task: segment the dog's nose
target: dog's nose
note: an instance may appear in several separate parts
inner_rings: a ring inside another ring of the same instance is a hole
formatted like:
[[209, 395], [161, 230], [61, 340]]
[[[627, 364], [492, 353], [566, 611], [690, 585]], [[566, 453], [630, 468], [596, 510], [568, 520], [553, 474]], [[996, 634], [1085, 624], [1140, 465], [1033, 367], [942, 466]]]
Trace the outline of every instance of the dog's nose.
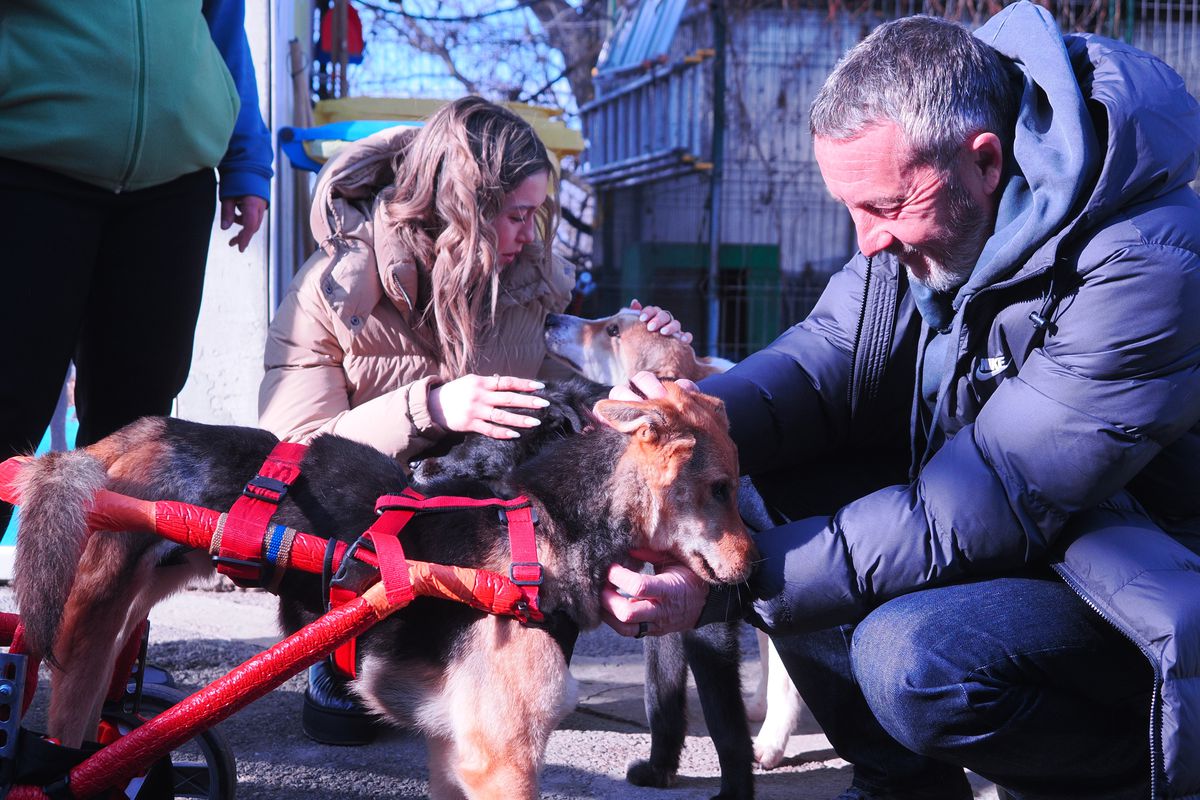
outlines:
[[560, 316], [552, 313], [546, 316], [544, 325], [546, 329], [557, 327], [560, 322]]

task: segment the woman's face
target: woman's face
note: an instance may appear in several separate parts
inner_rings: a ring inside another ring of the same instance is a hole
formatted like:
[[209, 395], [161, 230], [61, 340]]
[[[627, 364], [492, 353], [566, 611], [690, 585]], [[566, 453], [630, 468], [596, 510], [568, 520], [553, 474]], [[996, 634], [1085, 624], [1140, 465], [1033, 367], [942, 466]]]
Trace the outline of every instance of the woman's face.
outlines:
[[492, 222], [497, 238], [497, 250], [501, 267], [506, 267], [512, 263], [525, 245], [535, 240], [537, 234], [535, 212], [545, 202], [548, 193], [549, 177], [548, 172], [542, 170], [527, 177], [511, 192], [505, 195], [500, 212]]

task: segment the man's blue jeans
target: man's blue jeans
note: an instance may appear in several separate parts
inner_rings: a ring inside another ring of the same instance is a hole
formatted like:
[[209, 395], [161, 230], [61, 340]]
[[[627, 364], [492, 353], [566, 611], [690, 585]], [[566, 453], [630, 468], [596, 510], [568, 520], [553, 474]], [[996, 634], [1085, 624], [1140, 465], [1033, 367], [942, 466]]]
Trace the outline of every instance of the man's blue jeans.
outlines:
[[855, 766], [854, 786], [885, 797], [968, 799], [972, 796], [961, 767], [999, 783], [1020, 798], [1147, 798], [1149, 791], [1149, 721], [1153, 675], [1148, 662], [1131, 643], [1084, 604], [1068, 586], [1049, 575], [993, 579], [920, 591], [889, 601], [872, 612], [859, 625], [773, 639], [796, 685], [839, 755]]

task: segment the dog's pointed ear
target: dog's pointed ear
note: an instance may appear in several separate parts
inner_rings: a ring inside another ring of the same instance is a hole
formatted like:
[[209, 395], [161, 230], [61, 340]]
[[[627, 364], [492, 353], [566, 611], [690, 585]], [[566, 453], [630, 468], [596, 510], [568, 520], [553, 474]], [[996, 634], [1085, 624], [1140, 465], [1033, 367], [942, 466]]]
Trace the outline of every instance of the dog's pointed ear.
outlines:
[[593, 409], [593, 413], [611, 427], [625, 434], [636, 434], [641, 440], [652, 441], [656, 440], [665, 426], [667, 421], [662, 409], [653, 404], [642, 401], [625, 401], [604, 399], [597, 402]]
[[727, 431], [730, 423], [724, 402], [720, 399], [716, 397], [699, 393], [694, 393], [694, 398], [705, 404], [723, 425]]

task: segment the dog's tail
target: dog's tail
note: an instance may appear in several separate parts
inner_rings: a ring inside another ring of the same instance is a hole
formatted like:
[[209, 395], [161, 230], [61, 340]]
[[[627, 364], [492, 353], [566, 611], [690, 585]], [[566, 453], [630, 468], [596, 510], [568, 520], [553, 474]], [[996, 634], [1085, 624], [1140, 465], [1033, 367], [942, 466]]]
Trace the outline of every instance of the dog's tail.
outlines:
[[14, 584], [27, 643], [32, 652], [55, 664], [52, 650], [88, 534], [87, 516], [95, 495], [107, 482], [106, 469], [96, 458], [82, 451], [50, 452], [23, 468], [18, 480], [21, 497], [19, 533], [16, 547]]

